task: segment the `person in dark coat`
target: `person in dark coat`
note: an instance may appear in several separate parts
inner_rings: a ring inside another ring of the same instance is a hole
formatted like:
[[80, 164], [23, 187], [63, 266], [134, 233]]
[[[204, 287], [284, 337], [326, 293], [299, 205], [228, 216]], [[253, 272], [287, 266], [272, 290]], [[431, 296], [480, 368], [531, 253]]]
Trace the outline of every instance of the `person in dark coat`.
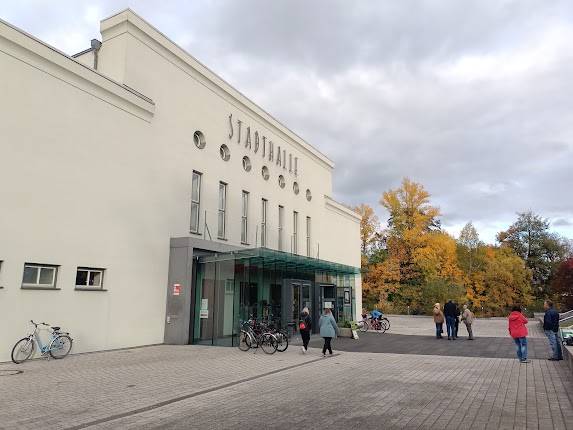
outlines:
[[302, 350], [303, 355], [307, 352], [310, 339], [310, 335], [312, 326], [312, 319], [311, 319], [309, 310], [306, 306], [302, 311], [300, 319], [301, 319], [299, 325], [299, 329], [303, 343]]
[[544, 308], [545, 310], [543, 327], [546, 337], [547, 335], [552, 352], [552, 357], [549, 358], [550, 361], [554, 361], [563, 360], [561, 344], [559, 333], [559, 313], [554, 308], [553, 302], [547, 299], [544, 303]]
[[446, 321], [447, 332], [448, 336], [448, 340], [455, 340], [455, 332], [456, 310], [456, 305], [450, 300], [444, 305], [444, 309], [443, 311]]
[[461, 312], [459, 307], [457, 303], [455, 302], [454, 301], [455, 309], [455, 316], [454, 335], [454, 339], [456, 339], [458, 338], [458, 334], [460, 319]]

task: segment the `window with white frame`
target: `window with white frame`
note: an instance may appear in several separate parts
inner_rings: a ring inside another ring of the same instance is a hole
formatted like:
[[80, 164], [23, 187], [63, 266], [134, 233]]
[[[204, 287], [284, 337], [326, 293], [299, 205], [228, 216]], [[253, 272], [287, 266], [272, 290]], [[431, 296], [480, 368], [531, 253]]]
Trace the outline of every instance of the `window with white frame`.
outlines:
[[292, 253], [296, 254], [297, 252], [298, 254], [298, 212], [294, 211], [293, 212], [293, 236], [292, 241], [293, 239], [292, 246]]
[[201, 184], [202, 174], [193, 170], [192, 179], [191, 206], [191, 210], [190, 231], [194, 233], [199, 233], [200, 211], [200, 200]]
[[282, 251], [284, 247], [284, 207], [279, 205], [278, 222], [278, 251]]
[[267, 244], [267, 212], [268, 202], [266, 199], [262, 199], [261, 212], [261, 246], [266, 248]]
[[22, 284], [22, 288], [56, 288], [56, 282], [58, 266], [26, 263], [24, 268]]
[[227, 184], [223, 182], [219, 182], [219, 188], [218, 211], [218, 239], [226, 239], [226, 206], [227, 188]]
[[306, 240], [307, 256], [311, 258], [311, 217], [306, 216]]
[[82, 267], [78, 267], [76, 274], [76, 288], [79, 289], [85, 288], [94, 289], [103, 289], [103, 285], [104, 269], [99, 269]]
[[249, 196], [249, 192], [243, 190], [242, 195], [242, 208], [241, 231], [241, 243], [248, 244], [248, 216]]

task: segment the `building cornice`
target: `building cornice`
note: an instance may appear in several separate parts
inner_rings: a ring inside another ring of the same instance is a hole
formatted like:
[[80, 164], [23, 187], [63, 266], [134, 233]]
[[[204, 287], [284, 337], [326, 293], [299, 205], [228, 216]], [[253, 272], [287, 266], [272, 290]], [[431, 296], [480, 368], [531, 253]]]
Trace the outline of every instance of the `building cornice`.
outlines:
[[82, 64], [78, 61], [55, 48], [0, 19], [0, 52], [31, 66], [94, 96], [99, 99], [142, 119], [149, 122], [154, 114], [155, 106], [152, 100], [125, 85], [121, 84], [89, 67]]
[[130, 9], [126, 9], [101, 21], [100, 30], [104, 42], [125, 33], [129, 33], [157, 52], [169, 61], [192, 76], [196, 76], [200, 79], [201, 83], [223, 97], [230, 98], [255, 118], [261, 121], [288, 142], [329, 169], [334, 169], [334, 162], [281, 123], [212, 71], [157, 29]]
[[328, 209], [333, 211], [354, 221], [359, 223], [361, 220], [361, 216], [349, 208], [331, 198], [330, 196], [324, 195], [325, 207]]

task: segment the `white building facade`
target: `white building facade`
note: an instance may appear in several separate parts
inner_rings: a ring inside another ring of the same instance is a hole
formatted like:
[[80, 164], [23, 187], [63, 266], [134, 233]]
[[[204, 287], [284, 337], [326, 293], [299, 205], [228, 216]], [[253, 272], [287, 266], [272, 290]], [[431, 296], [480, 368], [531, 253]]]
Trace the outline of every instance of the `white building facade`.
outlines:
[[102, 42], [92, 41], [92, 47], [72, 58], [0, 20], [0, 266], [0, 314], [4, 329], [0, 335], [0, 361], [9, 360], [11, 346], [25, 334], [30, 318], [61, 326], [74, 337], [74, 353], [160, 343], [233, 345], [240, 320], [252, 315], [290, 325], [305, 304], [317, 315], [323, 307], [332, 307], [339, 320], [355, 319], [361, 307], [359, 216], [331, 198], [333, 162], [261, 109], [129, 9], [101, 21]]

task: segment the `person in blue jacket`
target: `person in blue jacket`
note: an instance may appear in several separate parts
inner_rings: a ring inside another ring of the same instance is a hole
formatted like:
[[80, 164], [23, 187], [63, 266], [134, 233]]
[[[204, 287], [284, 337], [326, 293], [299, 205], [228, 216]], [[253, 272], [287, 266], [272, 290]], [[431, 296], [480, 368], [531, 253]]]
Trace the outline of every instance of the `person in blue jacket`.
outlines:
[[332, 314], [331, 309], [326, 308], [321, 316], [319, 320], [320, 336], [324, 338], [324, 345], [322, 351], [322, 357], [326, 357], [326, 351], [329, 350], [329, 355], [333, 355], [331, 344], [332, 339], [335, 338], [339, 330], [336, 322]]
[[553, 302], [550, 300], [545, 300], [544, 305], [545, 313], [543, 326], [545, 334], [549, 341], [550, 346], [552, 350], [552, 357], [548, 360], [553, 361], [563, 360], [560, 337], [559, 336], [559, 313], [554, 308]]

